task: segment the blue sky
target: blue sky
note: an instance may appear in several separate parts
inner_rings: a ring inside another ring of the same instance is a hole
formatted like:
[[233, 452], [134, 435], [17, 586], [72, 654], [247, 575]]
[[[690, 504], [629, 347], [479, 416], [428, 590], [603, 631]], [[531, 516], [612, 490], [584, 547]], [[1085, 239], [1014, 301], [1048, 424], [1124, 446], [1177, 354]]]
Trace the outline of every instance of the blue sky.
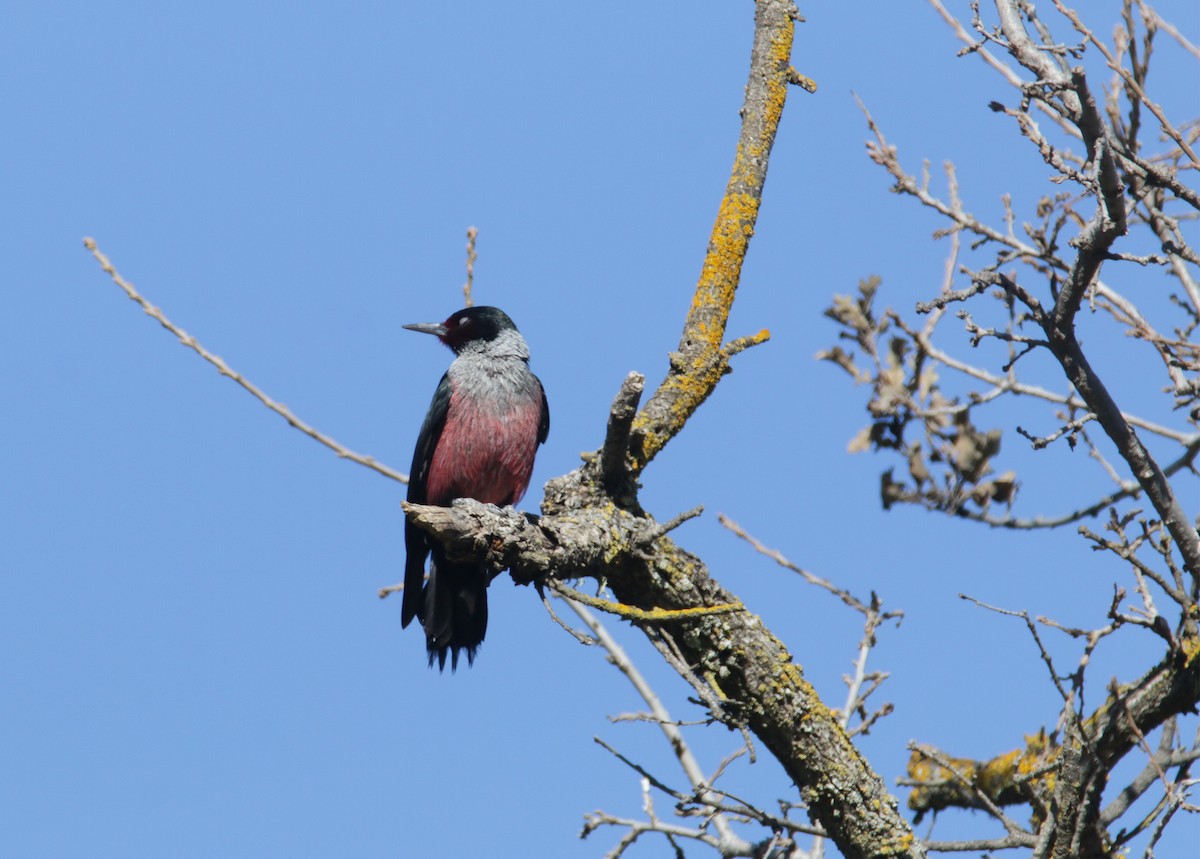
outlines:
[[[476, 300], [503, 306], [524, 331], [550, 399], [554, 423], [523, 507], [536, 510], [542, 483], [600, 444], [609, 401], [631, 369], [657, 384], [676, 343], [732, 157], [752, 28], [751, 3], [487, 4], [49, 3], [10, 7], [0, 38], [6, 126], [0, 230], [7, 310], [0, 318], [5, 405], [0, 612], [2, 854], [16, 856], [238, 856], [603, 855], [617, 833], [576, 840], [584, 812], [639, 813], [638, 779], [591, 741], [596, 734], [681, 785], [655, 728], [606, 721], [640, 702], [598, 651], [581, 647], [549, 621], [532, 591], [496, 580], [488, 639], [473, 670], [441, 676], [426, 669], [421, 635], [399, 627], [400, 602], [375, 596], [402, 576], [402, 487], [319, 448], [183, 348], [118, 292], [80, 244], [89, 234], [155, 305], [277, 399], [350, 447], [406, 471], [422, 416], [450, 353], [399, 325], [441, 319], [460, 306], [466, 226], [479, 226]], [[812, 356], [836, 336], [822, 308], [871, 273], [885, 278], [879, 303], [907, 308], [938, 290], [946, 247], [928, 238], [939, 222], [888, 191], [890, 179], [866, 159], [860, 95], [910, 168], [954, 158], [968, 209], [998, 220], [1005, 189], [1026, 206], [1053, 189], [1037, 156], [986, 103], [1013, 93], [959, 46], [927, 4], [804, 4], [793, 63], [820, 84], [818, 94], [791, 93], [729, 335], [771, 329], [771, 342], [741, 355], [715, 395], [644, 475], [643, 505], [662, 520], [702, 503], [707, 512], [676, 535], [785, 640], [825, 700], [841, 705], [859, 618], [750, 551], [715, 522], [721, 511], [804, 567], [907, 613], [902, 627], [885, 629], [871, 665], [892, 674], [879, 697], [897, 706], [861, 746], [889, 783], [902, 772], [909, 738], [981, 758], [1004, 752], [1057, 716], [1058, 700], [1023, 626], [960, 602], [958, 592], [1080, 626], [1100, 626], [1122, 569], [1069, 533], [1014, 535], [878, 504], [879, 458], [845, 452], [864, 419], [865, 392]], [[1019, 471], [1025, 513], [1058, 513], [1109, 489], [1087, 457], [1058, 445], [1034, 457], [1009, 435], [1001, 465]], [[1158, 639], [1132, 632], [1098, 653], [1093, 683], [1131, 679], [1159, 657]], [[1163, 38], [1160, 100], [1183, 119], [1200, 109], [1195, 66]], [[1184, 425], [1147, 391], [1144, 363], [1102, 353], [1112, 388], [1158, 419]], [[692, 717], [684, 687], [631, 630], [615, 628], [679, 718]], [[728, 789], [767, 801], [795, 796], [778, 766], [733, 766]], [[693, 730], [698, 755], [710, 770], [738, 744], [735, 734]], [[1049, 411], [996, 412], [995, 426], [1056, 428]], [[1189, 3], [1158, 4], [1196, 42], [1200, 23]], [[941, 838], [992, 832], [979, 817], [938, 823]], [[1176, 853], [1200, 832], [1195, 819], [1177, 821]], [[1073, 644], [1050, 637], [1065, 667], [1076, 659]], [[970, 349], [948, 322], [946, 348]], [[663, 855], [652, 840], [629, 855]]]

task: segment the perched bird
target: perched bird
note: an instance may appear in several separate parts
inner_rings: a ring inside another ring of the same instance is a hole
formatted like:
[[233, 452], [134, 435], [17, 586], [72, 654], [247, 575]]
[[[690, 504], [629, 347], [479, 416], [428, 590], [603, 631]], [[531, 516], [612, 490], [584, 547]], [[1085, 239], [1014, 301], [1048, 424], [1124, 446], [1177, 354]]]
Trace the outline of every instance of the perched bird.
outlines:
[[[549, 429], [549, 408], [541, 381], [528, 369], [529, 348], [509, 316], [496, 307], [478, 306], [460, 310], [441, 323], [409, 324], [403, 328], [434, 335], [457, 355], [438, 386], [420, 432], [414, 454], [407, 497], [410, 502], [448, 507], [455, 498], [468, 498], [500, 506], [517, 504], [529, 485], [537, 447], [546, 440]], [[436, 659], [442, 671], [449, 653], [454, 669], [462, 650], [471, 664], [486, 632], [488, 569], [483, 563], [451, 561], [431, 537], [406, 520], [405, 537], [407, 555], [402, 606], [402, 627], [418, 617], [424, 627], [430, 667]], [[431, 556], [427, 583], [422, 586], [426, 556]]]

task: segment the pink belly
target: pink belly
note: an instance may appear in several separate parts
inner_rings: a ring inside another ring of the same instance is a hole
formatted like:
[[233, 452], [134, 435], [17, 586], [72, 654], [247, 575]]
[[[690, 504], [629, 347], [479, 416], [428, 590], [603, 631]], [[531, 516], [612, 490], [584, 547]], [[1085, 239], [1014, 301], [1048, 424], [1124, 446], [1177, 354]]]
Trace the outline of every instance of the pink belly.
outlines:
[[517, 503], [526, 491], [532, 472], [540, 415], [537, 407], [498, 413], [465, 406], [459, 396], [452, 394], [445, 427], [434, 454], [427, 484], [428, 503], [446, 506], [455, 498], [472, 498], [482, 502], [500, 505]]

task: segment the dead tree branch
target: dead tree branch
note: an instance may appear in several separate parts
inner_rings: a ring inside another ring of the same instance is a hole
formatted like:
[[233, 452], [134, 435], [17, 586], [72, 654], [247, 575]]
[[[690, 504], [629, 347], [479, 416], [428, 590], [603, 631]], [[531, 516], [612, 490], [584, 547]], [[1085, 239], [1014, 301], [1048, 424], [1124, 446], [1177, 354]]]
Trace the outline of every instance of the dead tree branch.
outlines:
[[380, 463], [373, 458], [352, 451], [300, 419], [285, 406], [270, 397], [256, 385], [234, 370], [221, 358], [205, 349], [197, 340], [169, 319], [159, 308], [154, 306], [139, 293], [129, 281], [125, 280], [91, 238], [84, 238], [84, 245], [117, 286], [148, 315], [157, 321], [177, 338], [181, 344], [193, 351], [218, 370], [220, 374], [231, 379], [267, 408], [282, 417], [289, 425], [333, 451], [340, 457], [361, 465], [398, 482], [407, 483], [407, 476]]

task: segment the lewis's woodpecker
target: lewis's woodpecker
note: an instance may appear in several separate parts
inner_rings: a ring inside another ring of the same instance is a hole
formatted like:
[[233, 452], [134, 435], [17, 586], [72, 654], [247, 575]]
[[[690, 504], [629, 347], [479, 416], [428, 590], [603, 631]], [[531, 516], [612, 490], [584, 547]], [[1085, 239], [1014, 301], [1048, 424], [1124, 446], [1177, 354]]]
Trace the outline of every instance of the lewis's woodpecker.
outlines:
[[[448, 507], [455, 498], [468, 498], [501, 506], [516, 504], [525, 493], [531, 477], [537, 445], [545, 441], [549, 430], [549, 408], [541, 381], [528, 369], [529, 348], [509, 316], [496, 307], [479, 306], [460, 310], [441, 323], [409, 324], [403, 328], [435, 335], [457, 355], [438, 386], [420, 432], [414, 454], [407, 497], [410, 502]], [[418, 616], [425, 630], [430, 667], [436, 659], [442, 671], [449, 653], [453, 669], [463, 649], [472, 663], [487, 626], [486, 590], [490, 572], [484, 563], [450, 561], [439, 545], [410, 521], [406, 521], [405, 536], [407, 555], [402, 607], [402, 627]], [[422, 586], [426, 556], [431, 556], [427, 583]]]

